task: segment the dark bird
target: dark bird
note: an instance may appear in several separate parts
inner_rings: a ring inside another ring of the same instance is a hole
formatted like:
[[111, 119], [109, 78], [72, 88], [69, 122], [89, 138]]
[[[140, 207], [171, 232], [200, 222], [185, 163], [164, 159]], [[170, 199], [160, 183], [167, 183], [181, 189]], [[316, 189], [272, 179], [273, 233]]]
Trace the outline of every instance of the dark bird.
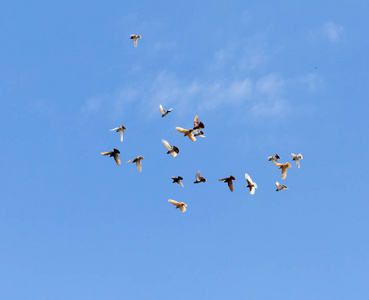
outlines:
[[173, 183], [178, 183], [179, 184], [183, 187], [184, 186], [182, 182], [180, 181], [184, 179], [180, 176], [176, 177], [170, 177], [173, 179]]
[[121, 162], [119, 158], [118, 154], [120, 154], [120, 151], [114, 148], [114, 150], [112, 151], [106, 152], [102, 152], [101, 155], [106, 156], [106, 155], [110, 155], [110, 157], [114, 157], [114, 159], [118, 166], [122, 163]]
[[161, 104], [159, 105], [159, 109], [162, 115], [162, 117], [164, 117], [168, 114], [170, 113], [173, 108], [171, 108], [166, 111], [164, 110]]
[[193, 183], [199, 183], [208, 181], [205, 179], [206, 178], [200, 176], [200, 170], [199, 170], [196, 175], [196, 181]]
[[141, 39], [141, 35], [131, 34], [130, 39], [134, 40], [133, 41], [134, 46], [137, 47], [137, 41], [140, 37]]
[[144, 157], [140, 155], [141, 156], [139, 156], [136, 158], [132, 159], [126, 162], [128, 163], [133, 162], [131, 163], [136, 163], [137, 168], [140, 173], [142, 171], [142, 167], [141, 160], [145, 159], [144, 158]]
[[194, 119], [194, 125], [193, 129], [195, 130], [197, 129], [201, 129], [205, 128], [204, 124], [201, 122], [199, 122], [199, 119], [197, 114]]
[[180, 203], [174, 200], [170, 199], [167, 201], [176, 206], [176, 210], [178, 208], [183, 212], [187, 211], [186, 210], [186, 206], [188, 205], [182, 202]]
[[126, 130], [126, 128], [122, 123], [120, 127], [118, 127], [114, 128], [109, 131], [113, 131], [120, 132], [120, 141], [123, 142], [123, 138], [124, 130]]
[[230, 177], [222, 178], [223, 179], [218, 179], [218, 181], [223, 181], [228, 184], [228, 186], [231, 192], [233, 192], [233, 180], [236, 180], [234, 176], [232, 174]]
[[196, 139], [193, 133], [192, 133], [194, 130], [190, 128], [191, 129], [186, 130], [186, 129], [180, 127], [176, 127], [176, 130], [182, 133], [184, 133], [184, 136], [188, 136], [192, 141], [196, 141]]
[[179, 148], [175, 146], [171, 146], [166, 140], [162, 139], [162, 142], [167, 150], [168, 150], [167, 154], [171, 154], [173, 156], [171, 157], [176, 157], [179, 152]]

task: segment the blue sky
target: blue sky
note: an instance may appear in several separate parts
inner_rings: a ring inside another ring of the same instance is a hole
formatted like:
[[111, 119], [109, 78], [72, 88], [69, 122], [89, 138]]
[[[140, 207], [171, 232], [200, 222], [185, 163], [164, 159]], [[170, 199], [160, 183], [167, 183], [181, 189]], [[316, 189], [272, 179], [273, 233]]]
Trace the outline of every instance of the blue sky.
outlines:
[[[367, 282], [369, 263], [367, 178], [368, 128], [368, 3], [363, 1], [296, 3], [292, 1], [215, 1], [165, 2], [71, 1], [48, 3], [37, 1], [1, 2], [0, 112], [2, 133], [0, 208], [0, 292], [2, 299], [335, 299], [368, 299]], [[266, 158], [278, 152], [282, 162], [291, 162], [291, 152], [304, 154], [300, 170], [293, 163], [284, 182], [290, 189], [275, 193], [275, 180], [282, 183], [279, 170]], [[205, 136], [193, 143], [175, 130], [176, 126], [191, 128], [196, 113], [205, 124]], [[121, 150], [122, 166], [116, 166], [113, 159], [99, 155], [114, 148]], [[179, 147], [181, 152], [175, 159], [166, 154], [161, 138]], [[247, 190], [243, 173], [248, 173], [259, 187], [252, 197]], [[231, 175], [236, 177], [233, 194], [217, 179]], [[167, 202], [169, 198], [188, 203], [187, 213], [182, 213]], [[142, 173], [126, 161], [139, 155], [144, 156]], [[108, 130], [121, 124], [128, 127], [122, 144], [119, 135]], [[174, 107], [172, 113], [161, 119], [158, 107], [160, 103], [166, 108]], [[207, 180], [205, 184], [193, 185], [198, 169]], [[172, 183], [171, 176], [183, 176], [184, 188]], [[142, 34], [136, 49], [128, 36], [132, 34]]]

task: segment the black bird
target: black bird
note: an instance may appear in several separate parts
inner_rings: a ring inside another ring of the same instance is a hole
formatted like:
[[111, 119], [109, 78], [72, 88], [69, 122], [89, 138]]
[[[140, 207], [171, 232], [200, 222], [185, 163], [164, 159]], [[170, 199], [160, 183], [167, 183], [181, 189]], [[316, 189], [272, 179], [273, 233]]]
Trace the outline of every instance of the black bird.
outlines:
[[183, 187], [184, 186], [182, 182], [180, 181], [184, 179], [180, 176], [176, 177], [170, 177], [173, 179], [173, 183], [178, 183], [179, 184]]
[[113, 156], [118, 166], [119, 164], [120, 166], [121, 162], [119, 158], [118, 154], [120, 154], [120, 151], [114, 148], [114, 150], [112, 151], [106, 152], [102, 152], [101, 155], [106, 156], [106, 155], [110, 155], [111, 158]]

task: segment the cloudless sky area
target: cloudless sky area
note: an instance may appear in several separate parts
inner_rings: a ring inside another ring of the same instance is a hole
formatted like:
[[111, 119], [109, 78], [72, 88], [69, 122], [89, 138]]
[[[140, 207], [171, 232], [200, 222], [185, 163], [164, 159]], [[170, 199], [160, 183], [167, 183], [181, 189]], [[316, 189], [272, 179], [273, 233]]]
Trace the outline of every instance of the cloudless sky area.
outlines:
[[[369, 299], [368, 178], [369, 122], [368, 1], [203, 1], [35, 1], [1, 1], [0, 6], [0, 102], [1, 146], [0, 167], [0, 299], [56, 299], [353, 299]], [[205, 137], [192, 142], [174, 127], [191, 128], [196, 114], [205, 125]], [[267, 157], [277, 153], [281, 156], [280, 163], [291, 162], [287, 178], [282, 180], [280, 171]], [[176, 159], [167, 154], [161, 138], [181, 149]], [[113, 159], [99, 154], [114, 148], [120, 149], [121, 167]], [[245, 172], [259, 185], [252, 196], [246, 187]], [[235, 175], [233, 194], [218, 178]], [[183, 213], [168, 202], [168, 198], [187, 203], [187, 211]], [[144, 157], [141, 174], [129, 160], [140, 155]], [[122, 144], [117, 133], [108, 130], [121, 125], [127, 127]], [[300, 170], [292, 160], [291, 153], [304, 155]], [[193, 185], [198, 169], [208, 182]], [[162, 119], [159, 104], [174, 110]], [[171, 176], [182, 176], [184, 187], [172, 183]], [[136, 49], [129, 38], [131, 34], [141, 34]], [[275, 181], [288, 185], [288, 189], [276, 193]]]

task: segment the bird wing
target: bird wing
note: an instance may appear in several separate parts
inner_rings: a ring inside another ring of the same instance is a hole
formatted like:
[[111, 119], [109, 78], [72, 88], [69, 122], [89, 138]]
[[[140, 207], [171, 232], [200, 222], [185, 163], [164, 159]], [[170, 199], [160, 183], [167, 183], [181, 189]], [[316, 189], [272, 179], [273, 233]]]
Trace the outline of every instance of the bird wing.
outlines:
[[231, 192], [233, 192], [233, 182], [231, 179], [229, 182], [228, 180], [228, 185]]
[[287, 175], [287, 167], [288, 166], [285, 165], [281, 166], [282, 172], [282, 179], [285, 179]]
[[295, 161], [298, 168], [300, 168], [300, 164], [299, 159], [296, 159]]
[[180, 203], [174, 200], [170, 199], [167, 201], [176, 206], [180, 204]]
[[276, 187], [279, 189], [281, 187], [278, 181], [276, 181]]
[[185, 134], [189, 132], [189, 131], [185, 129], [180, 127], [176, 127], [175, 129], [180, 132]]
[[126, 162], [129, 163], [136, 159], [135, 157], [134, 159], [132, 159]]
[[123, 142], [123, 130], [121, 130], [120, 133], [120, 141]]
[[194, 133], [190, 133], [189, 132], [188, 137], [191, 139], [189, 140], [196, 141], [196, 137], [192, 134]]
[[137, 37], [133, 37], [132, 40], [133, 38], [133, 43], [136, 48], [137, 46]]
[[165, 112], [161, 104], [159, 105], [159, 109], [161, 113], [162, 114], [166, 113]]
[[137, 168], [140, 173], [142, 171], [142, 167], [141, 160], [137, 160], [136, 163]]
[[295, 159], [297, 155], [296, 155], [293, 153], [291, 153], [291, 155], [293, 158], [294, 159]]
[[121, 165], [121, 162], [119, 157], [118, 154], [114, 154], [114, 159], [118, 166]]
[[113, 151], [110, 151], [106, 152], [102, 152], [101, 155], [105, 155], [103, 156], [109, 155], [113, 153]]
[[255, 188], [253, 185], [250, 189], [250, 194], [252, 194], [252, 196], [255, 192]]
[[245, 173], [245, 177], [248, 184], [251, 185], [253, 184], [253, 182], [250, 177], [247, 173]]
[[199, 170], [196, 175], [196, 180], [197, 182], [200, 181], [200, 170]]
[[299, 154], [296, 156], [300, 159], [303, 159], [303, 156], [300, 154]]
[[199, 124], [199, 119], [197, 114], [194, 119], [194, 127], [197, 127]]
[[223, 181], [229, 178], [221, 178], [223, 179], [218, 179], [218, 181]]
[[183, 183], [180, 181], [178, 181], [178, 185], [179, 184], [183, 187], [184, 187]]
[[109, 131], [115, 131], [119, 129], [119, 127], [115, 127], [117, 128], [110, 129]]
[[187, 206], [185, 203], [181, 202], [180, 206], [180, 210], [183, 212], [187, 211], [186, 210], [186, 206]]
[[166, 140], [162, 139], [162, 142], [165, 147], [168, 151], [172, 150], [172, 147]]

